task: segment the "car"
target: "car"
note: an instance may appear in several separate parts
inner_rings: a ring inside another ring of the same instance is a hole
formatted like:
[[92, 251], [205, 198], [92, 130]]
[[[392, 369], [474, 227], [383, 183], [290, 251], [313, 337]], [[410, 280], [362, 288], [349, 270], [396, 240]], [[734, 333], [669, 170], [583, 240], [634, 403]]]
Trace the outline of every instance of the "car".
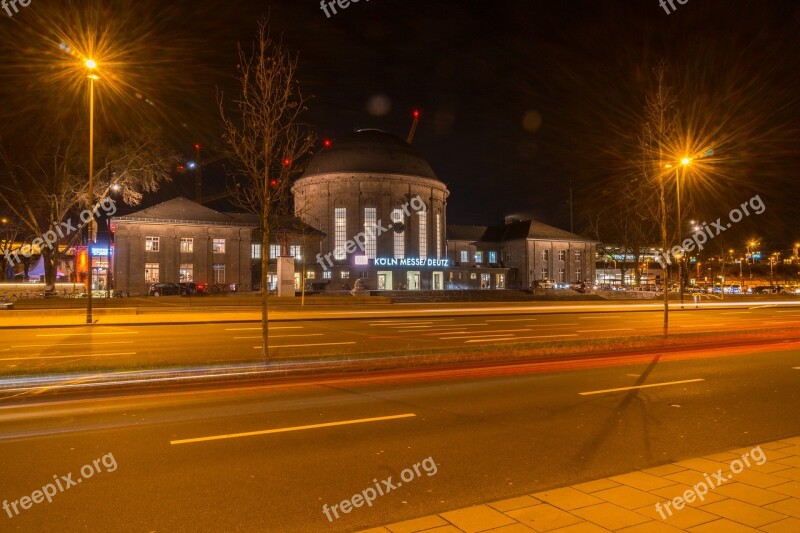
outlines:
[[206, 285], [204, 284], [189, 282], [182, 282], [177, 284], [182, 290], [182, 295], [191, 295], [206, 294]]
[[557, 288], [557, 284], [551, 280], [535, 280], [532, 284], [532, 289], [552, 289]]
[[178, 284], [169, 282], [160, 282], [152, 285], [149, 290], [148, 294], [155, 297], [175, 295], [184, 295], [188, 294], [186, 288], [182, 287]]

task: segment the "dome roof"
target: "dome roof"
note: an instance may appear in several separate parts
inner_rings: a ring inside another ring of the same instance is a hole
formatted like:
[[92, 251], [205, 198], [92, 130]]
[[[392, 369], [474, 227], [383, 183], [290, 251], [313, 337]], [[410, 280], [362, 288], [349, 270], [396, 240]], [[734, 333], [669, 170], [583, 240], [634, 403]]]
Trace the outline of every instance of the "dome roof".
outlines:
[[428, 163], [410, 144], [399, 138], [379, 130], [360, 130], [334, 142], [330, 147], [324, 148], [313, 157], [303, 176], [307, 177], [321, 174], [358, 172], [368, 173], [409, 175], [439, 180]]

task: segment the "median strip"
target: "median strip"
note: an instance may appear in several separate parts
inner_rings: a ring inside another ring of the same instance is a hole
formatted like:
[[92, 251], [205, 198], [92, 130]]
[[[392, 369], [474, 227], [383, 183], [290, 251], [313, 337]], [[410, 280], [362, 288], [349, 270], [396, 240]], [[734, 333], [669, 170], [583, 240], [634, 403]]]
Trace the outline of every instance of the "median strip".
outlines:
[[641, 385], [609, 389], [578, 393], [583, 396], [600, 394], [614, 392], [627, 391], [631, 390], [648, 388], [665, 386], [689, 383], [706, 381], [702, 378], [678, 381]]
[[173, 445], [211, 441], [252, 436], [281, 433], [323, 428], [366, 423], [373, 422], [416, 417], [415, 413], [408, 413], [404, 414], [360, 419], [358, 419], [291, 427], [254, 431], [250, 432], [236, 433], [186, 439], [175, 440], [171, 440], [169, 444]]

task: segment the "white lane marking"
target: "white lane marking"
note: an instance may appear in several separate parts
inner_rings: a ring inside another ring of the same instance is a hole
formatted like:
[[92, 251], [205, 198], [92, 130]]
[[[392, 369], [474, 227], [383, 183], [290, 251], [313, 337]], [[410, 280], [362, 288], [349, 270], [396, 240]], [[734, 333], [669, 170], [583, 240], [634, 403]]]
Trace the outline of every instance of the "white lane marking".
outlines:
[[[344, 342], [322, 343], [303, 344], [287, 345], [269, 346], [270, 349], [277, 348], [297, 347], [314, 346], [320, 346], [343, 345], [349, 345], [356, 344], [355, 340], [350, 342]], [[254, 346], [253, 349], [262, 349], [262, 346]]]
[[576, 323], [561, 323], [559, 324], [546, 324], [534, 325], [530, 325], [529, 328], [541, 328], [552, 327], [573, 326], [578, 326], [578, 324]]
[[401, 325], [386, 326], [389, 328], [398, 329], [398, 328], [402, 329], [403, 328], [412, 329], [427, 328], [431, 328], [435, 326], [431, 324], [432, 325], [420, 325], [400, 326]]
[[793, 367], [793, 369], [798, 370], [800, 370], [800, 367]]
[[404, 414], [370, 418], [349, 420], [283, 428], [272, 429], [230, 434], [226, 434], [204, 437], [174, 440], [169, 441], [171, 445], [201, 442], [261, 435], [289, 432], [347, 425], [407, 418], [416, 416], [413, 412]]
[[91, 354], [60, 355], [39, 356], [23, 357], [2, 358], [0, 361], [21, 361], [37, 359], [58, 359], [81, 358], [95, 357], [112, 356], [123, 356], [136, 355], [136, 352], [130, 352], [128, 353], [113, 353]]
[[36, 337], [55, 337], [72, 336], [95, 335], [121, 335], [138, 334], [138, 331], [133, 331], [131, 332], [100, 332], [78, 333], [69, 333], [47, 334], [37, 334]]
[[370, 323], [369, 325], [374, 327], [378, 326], [383, 327], [402, 327], [414, 325], [424, 325], [433, 324], [435, 321], [415, 321], [396, 321], [381, 323]]
[[[498, 330], [476, 331], [473, 333], [477, 334], [483, 334], [506, 333], [513, 333], [529, 331], [531, 330], [528, 328], [524, 328], [520, 329], [510, 329]], [[449, 335], [446, 333], [442, 333], [442, 335]], [[455, 332], [452, 333], [455, 334]]]
[[[720, 312], [720, 314], [728, 315], [731, 314], [752, 314], [752, 311], [732, 311], [730, 312]], [[777, 311], [780, 312], [782, 311]]]
[[572, 337], [579, 336], [576, 334], [562, 334], [558, 335], [551, 335], [529, 336], [514, 337], [510, 338], [494, 339], [481, 339], [464, 341], [467, 343], [490, 342], [494, 342], [515, 341], [525, 339], [541, 339], [545, 338], [568, 337]]
[[[270, 339], [276, 338], [293, 337], [303, 337], [316, 336], [320, 336], [325, 335], [322, 333], [308, 333], [304, 334], [293, 334], [273, 335], [269, 335]], [[233, 337], [234, 340], [251, 339], [261, 339], [263, 336], [248, 336], [244, 337]]]
[[[92, 342], [88, 342], [86, 343], [67, 343], [45, 344], [12, 345], [10, 348], [18, 348], [41, 347], [45, 347], [78, 346], [90, 346], [98, 343]], [[103, 346], [111, 344], [131, 344], [136, 341], [102, 341], [101, 343]]]
[[494, 338], [500, 337], [504, 338], [513, 337], [513, 335], [509, 334], [490, 334], [488, 335], [470, 335], [460, 336], [444, 337], [440, 337], [440, 340], [444, 340], [467, 339], [480, 338], [491, 337], [496, 337]]
[[435, 335], [445, 334], [454, 333], [452, 334], [460, 333], [464, 333], [468, 330], [464, 329], [440, 328], [436, 328], [431, 330], [426, 330], [425, 332], [421, 332], [418, 330], [397, 330], [398, 333], [419, 333], [426, 336]]
[[581, 333], [605, 332], [626, 331], [635, 331], [635, 329], [633, 328], [621, 328], [619, 329], [605, 329], [583, 330], [579, 330], [576, 332]]
[[[243, 328], [225, 328], [225, 331], [241, 331], [262, 330], [262, 327], [247, 327]], [[269, 330], [278, 329], [303, 329], [305, 326], [269, 326]]]
[[616, 388], [612, 389], [599, 390], [579, 393], [579, 395], [584, 395], [582, 396], [607, 393], [612, 392], [626, 391], [638, 389], [657, 387], [699, 382], [705, 381], [704, 378], [696, 378], [698, 379], [693, 379], [677, 381], [658, 383], [634, 386]]
[[577, 318], [582, 319], [598, 319], [617, 318], [621, 318], [621, 316], [619, 315], [606, 315], [604, 316], [582, 316]]

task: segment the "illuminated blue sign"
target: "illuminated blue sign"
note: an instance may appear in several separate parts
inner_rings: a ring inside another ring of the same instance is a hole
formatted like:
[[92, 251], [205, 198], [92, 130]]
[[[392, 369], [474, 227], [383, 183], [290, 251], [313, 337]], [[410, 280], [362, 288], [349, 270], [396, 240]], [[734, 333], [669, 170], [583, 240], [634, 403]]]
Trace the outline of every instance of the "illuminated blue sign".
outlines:
[[425, 267], [449, 267], [449, 259], [429, 259], [407, 258], [379, 258], [374, 258], [373, 262], [374, 266], [402, 266]]

